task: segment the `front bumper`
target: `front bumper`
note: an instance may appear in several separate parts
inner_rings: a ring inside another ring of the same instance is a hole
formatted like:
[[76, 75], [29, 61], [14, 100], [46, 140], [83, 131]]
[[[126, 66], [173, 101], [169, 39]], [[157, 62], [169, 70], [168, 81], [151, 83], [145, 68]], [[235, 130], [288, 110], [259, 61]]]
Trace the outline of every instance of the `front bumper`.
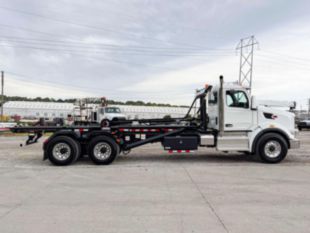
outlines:
[[296, 139], [290, 139], [290, 149], [296, 149], [300, 148], [300, 140]]

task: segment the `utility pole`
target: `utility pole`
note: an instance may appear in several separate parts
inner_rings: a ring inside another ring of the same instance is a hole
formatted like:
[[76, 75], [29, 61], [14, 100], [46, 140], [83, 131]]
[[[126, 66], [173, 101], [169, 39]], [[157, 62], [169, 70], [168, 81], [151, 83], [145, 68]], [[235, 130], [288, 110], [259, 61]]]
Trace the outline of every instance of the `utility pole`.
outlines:
[[1, 71], [1, 116], [0, 120], [2, 121], [4, 117], [3, 116], [4, 99], [4, 71]]
[[255, 38], [255, 36], [249, 36], [251, 37], [242, 38], [236, 48], [236, 50], [240, 50], [240, 57], [239, 78], [239, 84], [245, 87], [249, 92], [251, 95], [252, 83], [253, 64], [254, 46], [259, 44], [258, 42]]
[[310, 97], [308, 100], [308, 119], [310, 119]]

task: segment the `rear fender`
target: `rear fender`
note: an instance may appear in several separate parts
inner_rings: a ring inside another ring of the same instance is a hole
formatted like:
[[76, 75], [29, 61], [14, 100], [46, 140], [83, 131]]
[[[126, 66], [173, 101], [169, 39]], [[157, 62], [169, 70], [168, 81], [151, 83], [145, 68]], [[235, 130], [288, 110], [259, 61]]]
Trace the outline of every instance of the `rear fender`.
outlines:
[[[79, 141], [81, 137], [79, 132], [77, 132], [70, 130], [61, 130], [56, 132], [48, 138], [43, 142], [43, 149], [45, 152], [46, 148], [46, 147], [49, 141], [54, 138], [58, 136], [66, 136], [71, 137], [71, 138], [76, 140]], [[45, 154], [44, 157], [45, 159]]]
[[87, 141], [89, 141], [93, 138], [99, 136], [106, 136], [114, 140], [115, 142], [115, 137], [109, 132], [99, 131], [101, 130], [95, 130], [97, 131], [93, 131], [87, 134]]

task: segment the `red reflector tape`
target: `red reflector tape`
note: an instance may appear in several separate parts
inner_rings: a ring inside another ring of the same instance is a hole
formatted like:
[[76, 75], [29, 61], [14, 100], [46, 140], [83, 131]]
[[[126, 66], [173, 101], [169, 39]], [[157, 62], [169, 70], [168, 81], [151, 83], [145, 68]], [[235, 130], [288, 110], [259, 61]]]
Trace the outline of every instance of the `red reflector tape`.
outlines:
[[[119, 132], [160, 132], [160, 129], [145, 129], [143, 128], [139, 129], [141, 128], [131, 129], [127, 129], [121, 128], [120, 127]], [[168, 130], [172, 131], [171, 129]]]
[[122, 132], [128, 132], [130, 130], [128, 129], [120, 128], [119, 131]]
[[149, 132], [160, 132], [160, 129], [148, 129]]
[[189, 150], [168, 150], [169, 155], [170, 154], [175, 153], [192, 153], [195, 151]]

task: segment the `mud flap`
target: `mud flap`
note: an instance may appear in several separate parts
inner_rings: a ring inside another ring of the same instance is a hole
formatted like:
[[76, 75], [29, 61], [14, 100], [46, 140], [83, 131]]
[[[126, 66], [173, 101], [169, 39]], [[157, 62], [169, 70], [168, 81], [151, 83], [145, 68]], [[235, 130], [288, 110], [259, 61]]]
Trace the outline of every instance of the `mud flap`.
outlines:
[[48, 158], [46, 151], [44, 149], [43, 157], [43, 161], [47, 160]]

